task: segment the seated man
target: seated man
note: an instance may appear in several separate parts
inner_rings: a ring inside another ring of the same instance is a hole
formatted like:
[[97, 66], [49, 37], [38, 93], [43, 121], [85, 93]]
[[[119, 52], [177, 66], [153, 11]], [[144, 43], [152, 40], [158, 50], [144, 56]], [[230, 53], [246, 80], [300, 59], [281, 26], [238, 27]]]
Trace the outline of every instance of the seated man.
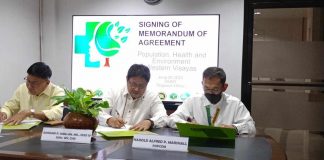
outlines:
[[28, 117], [36, 118], [43, 121], [52, 120], [60, 120], [62, 116], [62, 109], [60, 105], [52, 106], [56, 102], [50, 98], [53, 96], [59, 96], [64, 95], [63, 89], [51, 83], [50, 79], [52, 72], [49, 66], [42, 62], [36, 62], [29, 67], [27, 71], [27, 76], [25, 77], [26, 83], [21, 84], [16, 90], [13, 95], [11, 99], [4, 103], [4, 104], [1, 108], [0, 117], [0, 121], [10, 125], [14, 125], [18, 124], [22, 121]]
[[239, 99], [228, 94], [223, 92], [227, 89], [228, 85], [225, 83], [226, 79], [226, 75], [223, 69], [216, 67], [208, 67], [203, 73], [203, 80], [202, 82], [204, 93], [203, 95], [194, 96], [187, 99], [180, 105], [174, 113], [169, 116], [169, 120], [168, 125], [173, 128], [176, 128], [176, 122], [185, 123], [189, 122], [186, 120], [191, 119], [195, 123], [206, 125], [217, 126], [231, 128], [235, 128], [238, 134], [255, 134], [256, 131], [253, 119], [243, 103]]
[[166, 120], [167, 116], [166, 111], [157, 93], [147, 90], [147, 86], [149, 82], [150, 78], [150, 71], [148, 67], [140, 64], [133, 64], [129, 69], [126, 78], [127, 86], [117, 90], [111, 90], [111, 92], [108, 92], [107, 100], [109, 103], [109, 108], [100, 112], [99, 117], [99, 124], [103, 125], [107, 125], [111, 127], [118, 128], [122, 128], [125, 124], [134, 125], [129, 129], [136, 130], [147, 130], [153, 127], [157, 128], [166, 126]]

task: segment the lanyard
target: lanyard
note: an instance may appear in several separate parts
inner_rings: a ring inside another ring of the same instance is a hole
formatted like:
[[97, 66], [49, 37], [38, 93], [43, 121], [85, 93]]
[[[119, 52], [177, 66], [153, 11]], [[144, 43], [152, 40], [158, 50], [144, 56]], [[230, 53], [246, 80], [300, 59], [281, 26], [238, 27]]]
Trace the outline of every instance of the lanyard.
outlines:
[[220, 110], [219, 106], [218, 108], [217, 106], [216, 111], [214, 115], [212, 120], [211, 120], [210, 105], [208, 105], [206, 106], [207, 118], [208, 122], [209, 126], [210, 126], [214, 125], [218, 117]]
[[209, 126], [211, 126], [211, 118], [210, 109], [210, 105], [208, 105], [206, 106], [207, 118]]
[[220, 110], [219, 106], [218, 108], [217, 106], [216, 111], [215, 113], [212, 121], [213, 125], [214, 125], [218, 117]]

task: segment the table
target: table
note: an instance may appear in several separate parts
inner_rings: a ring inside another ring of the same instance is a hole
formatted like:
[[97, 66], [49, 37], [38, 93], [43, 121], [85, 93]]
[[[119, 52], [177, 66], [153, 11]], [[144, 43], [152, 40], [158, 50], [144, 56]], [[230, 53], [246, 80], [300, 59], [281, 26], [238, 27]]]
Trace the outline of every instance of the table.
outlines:
[[[119, 139], [107, 140], [99, 136], [90, 144], [56, 142], [42, 141], [40, 139], [43, 127], [51, 127], [43, 124], [26, 131], [11, 131], [3, 130], [0, 139], [0, 160], [9, 159], [99, 159], [97, 160], [106, 159], [166, 159], [170, 160], [175, 159], [179, 160], [186, 159], [232, 159], [247, 160], [260, 159], [264, 160], [269, 159], [282, 160], [286, 159], [285, 153], [278, 143], [268, 136], [244, 137], [237, 137], [235, 141], [235, 148], [197, 147], [199, 146], [189, 147], [189, 152], [160, 151], [143, 149], [138, 149], [132, 148], [132, 139]], [[154, 129], [151, 131], [161, 135], [174, 136], [180, 136], [176, 130], [169, 128], [162, 128], [160, 129]]]

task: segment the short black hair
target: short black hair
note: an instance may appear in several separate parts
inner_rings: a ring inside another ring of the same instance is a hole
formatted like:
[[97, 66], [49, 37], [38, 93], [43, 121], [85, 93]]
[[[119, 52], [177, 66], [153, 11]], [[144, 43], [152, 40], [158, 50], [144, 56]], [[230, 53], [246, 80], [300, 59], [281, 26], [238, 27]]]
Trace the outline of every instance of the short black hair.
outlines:
[[149, 82], [150, 78], [150, 71], [148, 67], [142, 64], [134, 64], [129, 68], [126, 78], [127, 78], [127, 82], [131, 77], [135, 77], [139, 76], [143, 78], [148, 82]]
[[217, 67], [208, 67], [208, 68], [204, 70], [203, 75], [203, 79], [206, 78], [208, 79], [216, 77], [220, 78], [222, 84], [225, 84], [226, 80], [226, 75], [225, 71], [221, 68]]
[[33, 64], [28, 68], [27, 73], [30, 75], [44, 79], [50, 79], [51, 75], [52, 77], [52, 72], [49, 66], [43, 62], [37, 62]]

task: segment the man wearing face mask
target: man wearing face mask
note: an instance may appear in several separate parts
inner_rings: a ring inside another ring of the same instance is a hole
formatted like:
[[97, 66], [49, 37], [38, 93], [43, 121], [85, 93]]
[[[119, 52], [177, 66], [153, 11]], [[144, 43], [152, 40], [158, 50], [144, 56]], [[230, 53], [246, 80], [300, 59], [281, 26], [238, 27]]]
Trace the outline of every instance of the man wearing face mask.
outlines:
[[224, 92], [227, 88], [229, 84], [225, 83], [226, 80], [226, 74], [222, 68], [214, 67], [209, 67], [203, 72], [203, 76], [202, 85], [204, 92], [204, 94], [191, 97], [185, 100], [177, 109], [174, 113], [169, 116], [168, 125], [173, 128], [176, 128], [176, 123], [187, 123], [191, 120], [192, 123], [196, 123], [204, 125], [224, 127], [227, 128], [235, 128], [238, 134], [247, 134], [254, 135], [256, 131], [255, 127], [254, 122], [249, 112], [243, 103], [239, 99], [228, 94]]

